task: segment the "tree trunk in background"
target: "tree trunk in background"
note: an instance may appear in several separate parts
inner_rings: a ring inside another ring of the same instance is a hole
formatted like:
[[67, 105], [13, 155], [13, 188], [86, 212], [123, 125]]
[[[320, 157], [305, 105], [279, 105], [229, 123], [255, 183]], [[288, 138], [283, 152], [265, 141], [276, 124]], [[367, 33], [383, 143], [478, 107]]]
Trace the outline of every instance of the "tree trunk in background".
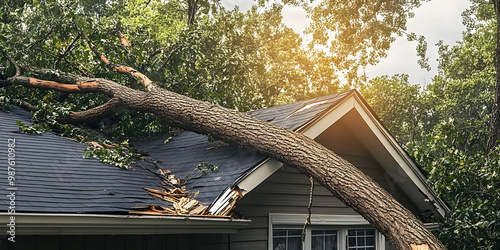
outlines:
[[489, 131], [489, 136], [486, 147], [487, 151], [489, 151], [494, 148], [498, 144], [498, 140], [500, 140], [500, 24], [500, 5], [499, 0], [492, 0], [495, 9], [497, 24], [497, 36], [495, 53], [496, 79], [495, 96], [495, 100], [492, 108], [492, 112], [490, 120]]

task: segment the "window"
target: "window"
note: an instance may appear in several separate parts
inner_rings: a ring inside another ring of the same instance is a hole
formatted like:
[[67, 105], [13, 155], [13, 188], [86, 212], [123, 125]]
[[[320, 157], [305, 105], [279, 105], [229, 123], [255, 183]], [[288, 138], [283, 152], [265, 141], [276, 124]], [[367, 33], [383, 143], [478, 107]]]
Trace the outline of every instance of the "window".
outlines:
[[335, 230], [312, 230], [311, 233], [311, 249], [314, 250], [337, 250], [338, 248], [338, 238], [337, 240], [338, 232]]
[[296, 229], [275, 229], [277, 230], [273, 230], [273, 250], [302, 250], [302, 243], [301, 238], [302, 230]]
[[356, 250], [375, 250], [375, 230], [371, 229], [359, 229], [357, 230], [348, 230], [348, 249], [351, 250], [351, 249]]
[[306, 235], [304, 243], [301, 240], [302, 229], [305, 215], [293, 214], [269, 214], [268, 246], [267, 250], [285, 250], [289, 249], [306, 250], [388, 250], [385, 239], [382, 234], [368, 224], [364, 218], [358, 215], [320, 215], [316, 214], [311, 216], [311, 224], [306, 229]]
[[301, 239], [302, 230], [297, 228], [295, 229], [273, 229], [272, 246], [272, 250], [337, 250], [341, 249], [356, 250], [378, 250], [383, 249], [376, 242], [377, 233], [375, 229], [355, 229], [347, 227], [334, 227], [334, 229], [326, 229], [324, 226], [319, 229], [314, 227], [307, 230], [306, 237], [304, 244]]

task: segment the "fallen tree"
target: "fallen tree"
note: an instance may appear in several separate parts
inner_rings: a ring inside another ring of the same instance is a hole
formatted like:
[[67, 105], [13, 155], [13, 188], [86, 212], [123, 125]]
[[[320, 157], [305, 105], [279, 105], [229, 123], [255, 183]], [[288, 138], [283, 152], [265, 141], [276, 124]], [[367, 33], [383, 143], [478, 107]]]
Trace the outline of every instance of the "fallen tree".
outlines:
[[[395, 200], [391, 195], [353, 165], [313, 140], [289, 130], [230, 109], [193, 99], [164, 89], [158, 86], [145, 75], [133, 68], [113, 63], [100, 53], [86, 34], [80, 30], [88, 45], [95, 55], [108, 69], [128, 76], [141, 84], [141, 90], [137, 90], [104, 78], [91, 78], [63, 72], [20, 65], [7, 54], [3, 55], [15, 66], [15, 75], [1, 81], [0, 86], [7, 86], [18, 84], [29, 87], [53, 90], [70, 94], [91, 93], [102, 93], [109, 97], [108, 103], [83, 111], [71, 112], [70, 116], [60, 121], [67, 123], [81, 123], [101, 119], [114, 113], [120, 109], [131, 109], [136, 111], [153, 113], [173, 126], [212, 136], [217, 139], [254, 150], [274, 158], [299, 170], [327, 188], [331, 193], [360, 214], [389, 239], [393, 246], [399, 249], [445, 249], [444, 245], [408, 210]], [[124, 37], [120, 36], [124, 47], [129, 43]]]

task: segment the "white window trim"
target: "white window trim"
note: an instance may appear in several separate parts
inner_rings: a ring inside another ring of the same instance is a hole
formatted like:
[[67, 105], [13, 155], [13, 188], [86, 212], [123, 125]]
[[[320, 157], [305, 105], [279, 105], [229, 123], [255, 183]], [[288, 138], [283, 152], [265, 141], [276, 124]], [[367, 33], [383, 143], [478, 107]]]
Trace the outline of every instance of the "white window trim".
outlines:
[[[347, 231], [351, 229], [374, 229], [361, 215], [331, 215], [311, 214], [311, 225], [307, 227], [306, 232], [307, 236], [304, 243], [304, 250], [310, 250], [311, 242], [311, 229], [316, 230], [323, 230], [325, 229], [338, 230], [339, 250], [347, 249], [346, 242]], [[273, 250], [273, 229], [302, 229], [304, 223], [307, 217], [305, 214], [293, 214], [271, 213], [270, 212], [268, 222], [268, 249]], [[375, 229], [375, 244], [377, 250], [385, 250], [385, 238], [379, 231]]]

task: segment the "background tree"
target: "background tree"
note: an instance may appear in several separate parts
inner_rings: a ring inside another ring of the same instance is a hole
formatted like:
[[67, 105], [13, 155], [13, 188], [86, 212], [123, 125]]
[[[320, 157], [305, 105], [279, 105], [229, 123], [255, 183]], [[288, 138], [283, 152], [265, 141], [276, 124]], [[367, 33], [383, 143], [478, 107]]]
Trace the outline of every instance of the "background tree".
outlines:
[[[444, 227], [439, 234], [440, 239], [451, 249], [498, 249], [500, 245], [499, 229], [500, 191], [498, 146], [490, 150], [486, 147], [489, 136], [488, 129], [494, 101], [496, 80], [495, 51], [497, 27], [493, 5], [486, 1], [474, 1], [472, 7], [464, 13], [464, 22], [467, 28], [462, 41], [451, 47], [439, 43], [439, 73], [425, 89], [419, 90], [417, 86], [411, 86], [401, 76], [381, 77], [372, 80], [362, 89], [365, 97], [391, 131], [426, 171], [439, 196], [448, 202], [451, 208], [443, 223]], [[414, 122], [419, 126], [409, 127], [407, 122]]]
[[427, 120], [430, 118], [428, 114], [429, 109], [420, 90], [420, 85], [411, 85], [408, 80], [408, 75], [395, 75], [390, 77], [386, 76], [377, 77], [372, 79], [366, 84], [361, 87], [360, 92], [388, 129], [393, 134], [400, 144], [405, 145], [409, 143], [422, 140], [422, 133], [431, 126]]

